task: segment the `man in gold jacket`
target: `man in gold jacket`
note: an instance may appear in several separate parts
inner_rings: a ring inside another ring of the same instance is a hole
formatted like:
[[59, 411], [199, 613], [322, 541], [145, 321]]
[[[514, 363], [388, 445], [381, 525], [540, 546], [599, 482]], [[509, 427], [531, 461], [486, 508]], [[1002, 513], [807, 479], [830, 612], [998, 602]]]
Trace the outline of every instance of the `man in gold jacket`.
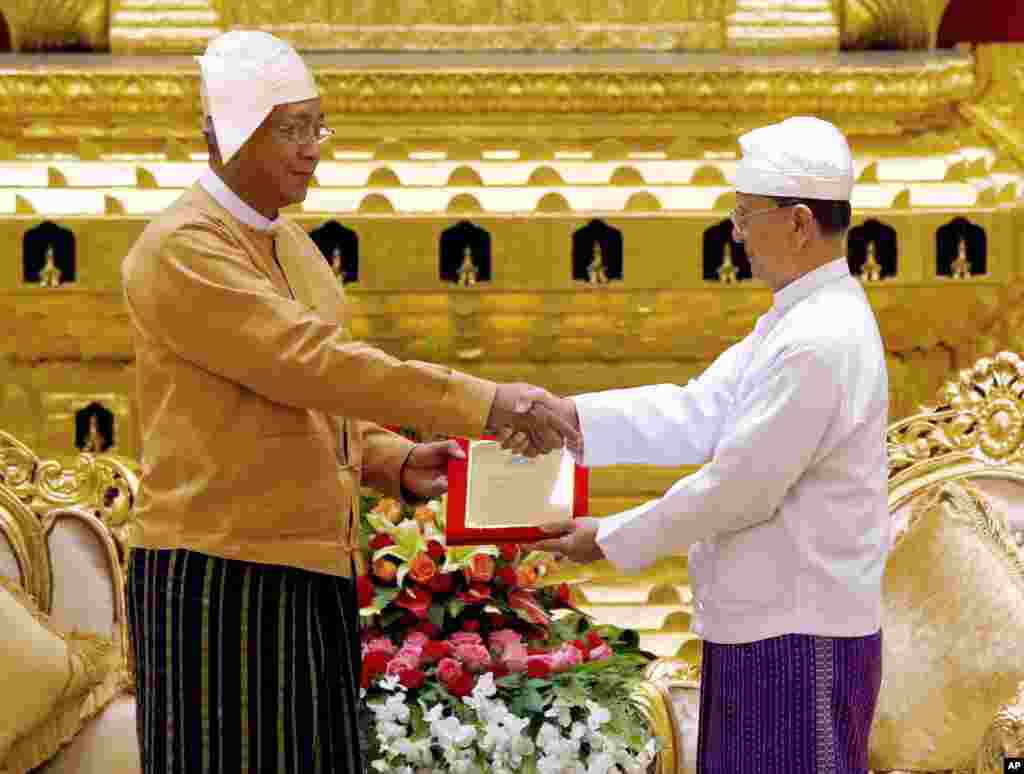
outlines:
[[523, 402], [529, 385], [494, 383], [432, 364], [401, 361], [351, 338], [342, 288], [304, 229], [278, 214], [282, 206], [303, 201], [319, 158], [319, 143], [328, 137], [313, 76], [289, 45], [266, 33], [234, 31], [213, 41], [199, 60], [211, 170], [144, 231], [123, 264], [124, 294], [135, 332], [143, 471], [129, 571], [130, 628], [136, 663], [139, 738], [145, 772], [361, 772], [356, 722], [360, 655], [354, 576], [361, 484], [412, 501], [442, 494], [449, 455], [462, 456], [455, 442], [414, 444], [372, 423], [416, 426], [426, 433], [478, 436], [487, 428], [512, 427], [530, 436], [532, 455], [578, 441], [577, 433], [536, 401]]

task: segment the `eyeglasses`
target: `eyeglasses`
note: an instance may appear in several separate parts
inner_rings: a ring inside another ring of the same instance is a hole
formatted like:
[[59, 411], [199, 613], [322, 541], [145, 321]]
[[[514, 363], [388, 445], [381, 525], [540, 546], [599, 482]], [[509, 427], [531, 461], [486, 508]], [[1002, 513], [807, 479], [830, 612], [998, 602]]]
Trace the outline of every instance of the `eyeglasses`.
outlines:
[[729, 218], [733, 225], [736, 231], [742, 235], [746, 233], [746, 227], [748, 222], [755, 217], [780, 210], [797, 206], [798, 202], [779, 204], [778, 206], [774, 207], [759, 209], [749, 213], [741, 214], [735, 209], [729, 213]]
[[281, 139], [289, 143], [305, 145], [314, 142], [320, 145], [334, 134], [335, 130], [323, 125], [303, 124], [299, 125], [289, 125], [277, 126], [273, 129]]

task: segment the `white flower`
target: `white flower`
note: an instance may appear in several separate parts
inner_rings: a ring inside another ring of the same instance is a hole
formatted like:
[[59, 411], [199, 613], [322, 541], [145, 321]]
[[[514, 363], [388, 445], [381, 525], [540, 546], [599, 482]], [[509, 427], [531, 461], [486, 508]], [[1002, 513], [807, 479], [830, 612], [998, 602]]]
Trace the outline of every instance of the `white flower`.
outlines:
[[612, 756], [603, 752], [591, 755], [587, 769], [587, 774], [607, 774], [614, 763]]
[[587, 699], [586, 706], [589, 713], [588, 718], [588, 724], [591, 730], [597, 731], [603, 725], [610, 721], [611, 715], [609, 710], [593, 701]]
[[555, 699], [550, 708], [545, 713], [545, 717], [557, 717], [561, 725], [567, 727], [572, 724], [571, 710], [574, 705], [569, 701], [560, 696]]
[[379, 679], [378, 683], [383, 689], [390, 692], [399, 691], [404, 694], [405, 688], [401, 683], [399, 676], [393, 675]]
[[375, 771], [383, 773], [389, 771], [391, 767], [387, 760], [382, 758], [378, 758], [371, 763], [371, 766]]
[[424, 717], [425, 721], [429, 726], [443, 718], [445, 706], [441, 703], [436, 703], [429, 711], [425, 712]]

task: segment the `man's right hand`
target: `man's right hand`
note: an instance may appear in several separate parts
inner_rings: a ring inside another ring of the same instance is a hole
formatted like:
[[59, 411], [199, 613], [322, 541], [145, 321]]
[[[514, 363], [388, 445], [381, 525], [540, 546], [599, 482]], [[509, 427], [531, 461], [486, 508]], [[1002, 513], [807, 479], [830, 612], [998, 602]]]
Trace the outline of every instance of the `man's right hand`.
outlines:
[[583, 446], [573, 405], [571, 417], [561, 410], [560, 399], [543, 389], [522, 383], [499, 384], [487, 423], [488, 430], [498, 434], [504, 448], [511, 448], [514, 438], [517, 453], [532, 457], [566, 446], [575, 455]]

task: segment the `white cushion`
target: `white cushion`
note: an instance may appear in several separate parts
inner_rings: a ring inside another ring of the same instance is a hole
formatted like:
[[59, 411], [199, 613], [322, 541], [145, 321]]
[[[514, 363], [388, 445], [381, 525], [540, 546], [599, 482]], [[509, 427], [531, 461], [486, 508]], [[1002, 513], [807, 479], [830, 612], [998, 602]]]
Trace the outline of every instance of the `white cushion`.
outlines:
[[136, 774], [141, 772], [141, 767], [136, 725], [136, 704], [134, 695], [122, 694], [105, 707], [103, 711], [86, 723], [82, 730], [44, 767], [40, 770], [40, 774]]
[[101, 634], [119, 640], [118, 628], [115, 624], [115, 604], [111, 562], [107, 547], [90, 525], [73, 514], [61, 515], [54, 522], [47, 538], [52, 570], [52, 597], [51, 620], [64, 630], [75, 630]]
[[696, 762], [698, 743], [698, 724], [700, 704], [700, 690], [699, 683], [674, 684], [670, 689], [675, 720], [679, 734], [680, 747], [677, 751], [677, 764], [676, 771], [680, 774], [697, 774]]

